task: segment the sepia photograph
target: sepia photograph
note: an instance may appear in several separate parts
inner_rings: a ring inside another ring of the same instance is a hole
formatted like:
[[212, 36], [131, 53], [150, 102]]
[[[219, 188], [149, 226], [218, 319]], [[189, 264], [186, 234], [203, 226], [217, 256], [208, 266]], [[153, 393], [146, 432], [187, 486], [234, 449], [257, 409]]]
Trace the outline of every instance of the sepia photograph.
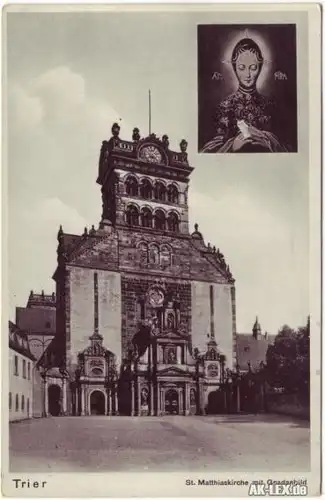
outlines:
[[[3, 490], [8, 497], [229, 496], [289, 495], [306, 496], [320, 492], [320, 287], [320, 110], [319, 40], [320, 20], [318, 8], [256, 6], [236, 12], [231, 8], [178, 6], [125, 8], [119, 7], [29, 6], [7, 7], [4, 12], [4, 61], [3, 252], [3, 346], [2, 436]], [[255, 153], [246, 155], [204, 155], [208, 152]]]
[[262, 25], [198, 25], [198, 104], [199, 149], [200, 153], [264, 153], [297, 152], [297, 109], [296, 86], [296, 25], [278, 25], [264, 24]]

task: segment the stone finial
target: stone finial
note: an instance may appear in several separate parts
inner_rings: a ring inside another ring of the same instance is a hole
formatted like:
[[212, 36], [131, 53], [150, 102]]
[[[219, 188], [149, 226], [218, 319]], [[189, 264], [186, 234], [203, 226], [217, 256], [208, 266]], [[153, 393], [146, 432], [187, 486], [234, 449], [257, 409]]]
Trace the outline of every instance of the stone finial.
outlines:
[[90, 232], [89, 230], [89, 235], [92, 235], [96, 232], [95, 229], [94, 225], [92, 225]]
[[44, 290], [42, 288], [41, 295], [43, 298], [44, 296]]
[[56, 293], [52, 292], [52, 300], [55, 300], [55, 294]]
[[115, 122], [112, 126], [111, 131], [114, 138], [117, 138], [119, 135], [120, 130], [120, 126]]
[[182, 139], [181, 143], [180, 141], [180, 148], [182, 153], [185, 153], [187, 149], [188, 143], [185, 139]]
[[58, 241], [63, 235], [63, 230], [62, 225], [60, 225], [59, 230], [57, 235]]
[[31, 290], [30, 293], [30, 297], [33, 298], [34, 294], [33, 290]]
[[194, 225], [195, 232], [198, 232], [199, 226], [196, 222]]
[[88, 234], [88, 230], [86, 226], [84, 229], [83, 237], [84, 236], [85, 238]]
[[135, 141], [139, 141], [141, 137], [140, 134], [139, 127], [138, 129], [137, 127], [133, 129], [132, 140]]
[[216, 246], [213, 246], [213, 250], [212, 248], [214, 254], [215, 252], [216, 254]]
[[208, 252], [211, 252], [212, 250], [210, 242], [208, 242], [207, 246]]
[[261, 328], [260, 324], [258, 320], [258, 316], [256, 316], [256, 319], [252, 329], [253, 335], [254, 338], [258, 338], [260, 336], [261, 332]]
[[169, 147], [169, 139], [167, 135], [166, 134], [162, 136], [162, 141], [163, 145], [167, 148]]

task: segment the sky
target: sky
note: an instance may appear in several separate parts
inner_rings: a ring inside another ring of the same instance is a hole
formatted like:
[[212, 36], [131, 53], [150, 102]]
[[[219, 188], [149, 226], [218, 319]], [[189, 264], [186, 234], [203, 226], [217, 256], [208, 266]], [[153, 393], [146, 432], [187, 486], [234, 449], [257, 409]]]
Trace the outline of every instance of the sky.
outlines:
[[101, 142], [109, 138], [112, 122], [119, 120], [121, 127], [120, 137], [130, 141], [133, 127], [139, 127], [142, 136], [148, 135], [148, 88], [152, 96], [152, 131], [159, 135], [168, 134], [171, 149], [179, 150], [179, 143], [184, 137], [188, 142], [189, 163], [195, 168], [191, 176], [189, 199], [191, 228], [197, 222], [205, 240], [219, 248], [224, 254], [236, 281], [237, 301], [237, 331], [243, 333], [250, 332], [257, 314], [263, 330], [273, 334], [284, 324], [296, 327], [304, 324], [309, 311], [308, 296], [308, 136], [303, 133], [308, 109], [300, 107], [299, 154], [265, 155], [203, 155], [197, 153], [197, 86], [196, 27], [198, 23], [220, 22], [220, 17], [202, 13], [87, 13], [70, 13], [9, 13], [7, 17], [7, 109], [9, 277], [10, 319], [15, 320], [15, 306], [25, 306], [30, 291], [50, 293], [56, 289], [52, 276], [56, 267], [57, 231], [61, 223], [65, 232], [81, 234], [85, 226], [98, 225], [101, 214], [100, 188], [96, 183], [98, 160]]

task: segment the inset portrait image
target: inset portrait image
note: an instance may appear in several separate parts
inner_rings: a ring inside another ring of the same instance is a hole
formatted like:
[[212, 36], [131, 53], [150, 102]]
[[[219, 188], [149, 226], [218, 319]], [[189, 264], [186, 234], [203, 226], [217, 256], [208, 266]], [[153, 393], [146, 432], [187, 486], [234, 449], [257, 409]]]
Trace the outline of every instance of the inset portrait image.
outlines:
[[297, 87], [296, 64], [296, 28], [294, 24], [268, 25], [231, 25], [198, 25], [198, 152], [203, 153], [268, 153], [297, 152]]

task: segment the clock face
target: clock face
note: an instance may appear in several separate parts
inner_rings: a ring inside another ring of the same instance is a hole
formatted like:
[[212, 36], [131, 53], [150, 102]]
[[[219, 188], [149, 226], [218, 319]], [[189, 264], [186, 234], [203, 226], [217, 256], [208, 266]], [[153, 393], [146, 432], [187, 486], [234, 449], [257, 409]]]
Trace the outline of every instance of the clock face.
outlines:
[[152, 306], [157, 307], [162, 305], [164, 301], [164, 295], [162, 291], [158, 289], [154, 288], [155, 289], [150, 290], [149, 295], [149, 301]]
[[155, 146], [150, 145], [142, 148], [140, 152], [140, 157], [145, 161], [149, 163], [161, 163], [162, 161], [162, 156], [160, 152]]

